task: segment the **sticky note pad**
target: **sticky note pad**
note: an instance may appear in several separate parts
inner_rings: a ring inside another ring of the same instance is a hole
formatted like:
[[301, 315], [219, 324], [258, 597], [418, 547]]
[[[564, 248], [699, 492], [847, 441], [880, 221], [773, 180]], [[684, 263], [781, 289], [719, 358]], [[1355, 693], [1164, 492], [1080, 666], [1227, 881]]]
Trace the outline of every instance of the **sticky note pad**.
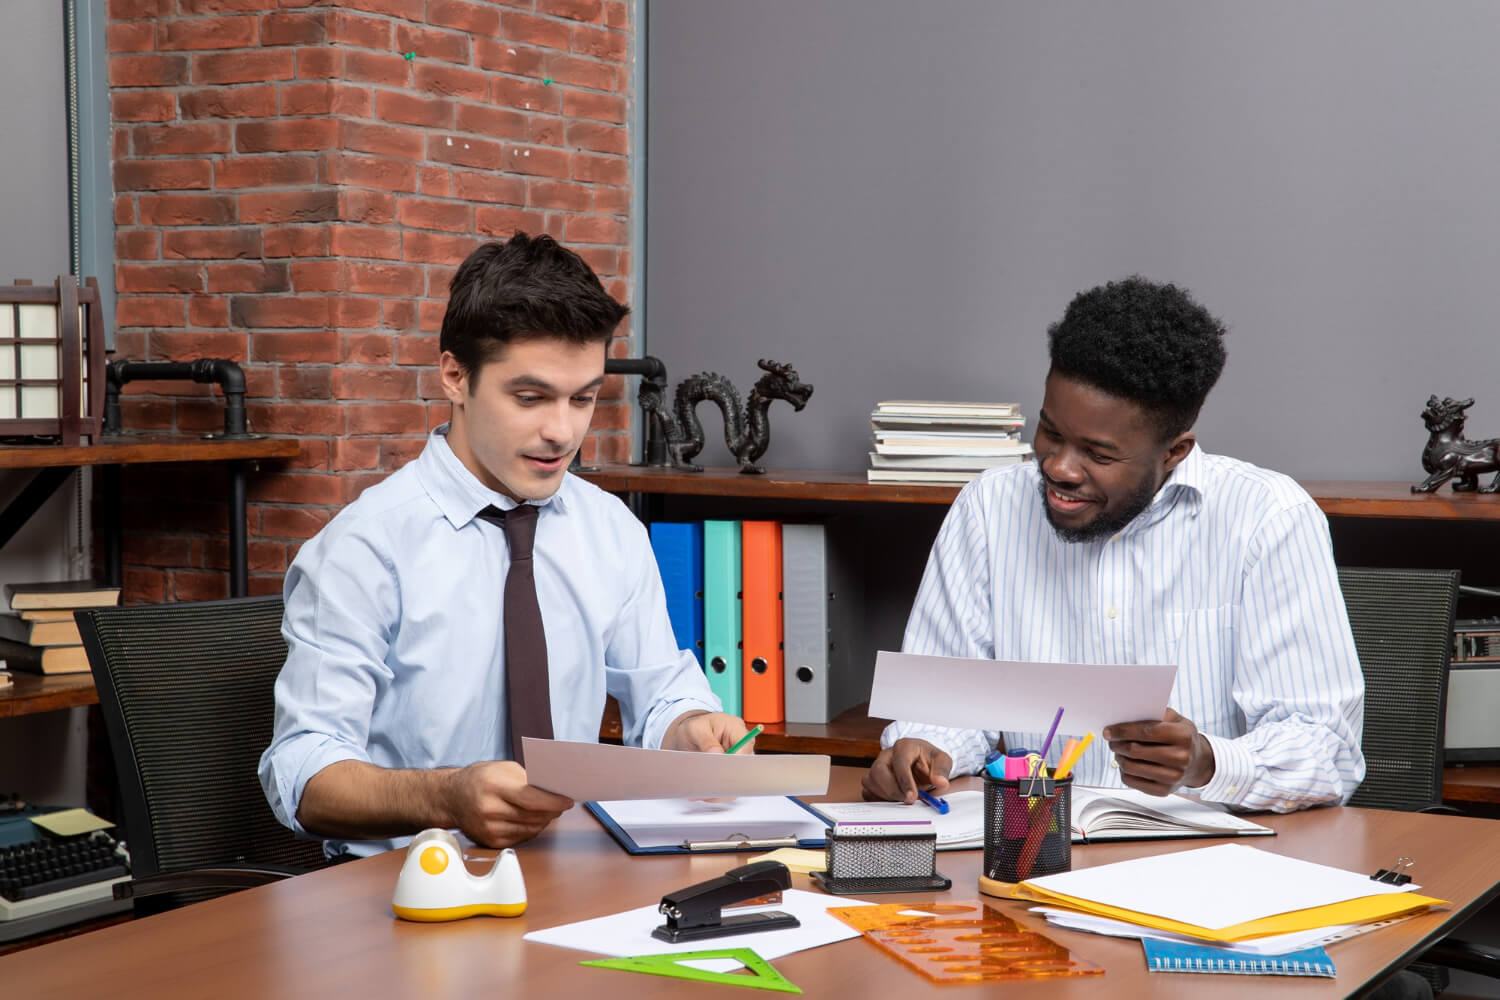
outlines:
[[803, 874], [816, 870], [820, 871], [826, 869], [826, 856], [825, 851], [795, 848], [782, 848], [750, 859], [751, 863], [766, 860], [782, 862], [791, 872]]
[[82, 808], [74, 808], [30, 817], [33, 824], [57, 836], [72, 836], [105, 829], [115, 825], [111, 822], [96, 816]]

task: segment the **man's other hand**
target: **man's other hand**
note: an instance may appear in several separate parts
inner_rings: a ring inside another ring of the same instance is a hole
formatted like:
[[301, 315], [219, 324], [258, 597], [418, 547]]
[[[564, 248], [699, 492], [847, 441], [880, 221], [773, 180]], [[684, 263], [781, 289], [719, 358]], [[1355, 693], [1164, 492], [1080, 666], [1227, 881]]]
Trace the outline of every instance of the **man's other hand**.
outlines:
[[1103, 735], [1115, 756], [1124, 784], [1152, 795], [1165, 796], [1180, 787], [1200, 787], [1208, 783], [1215, 775], [1215, 763], [1211, 746], [1192, 721], [1168, 707], [1162, 721], [1122, 723], [1104, 728]]
[[862, 780], [862, 795], [867, 800], [882, 800], [903, 802], [909, 804], [916, 802], [918, 789], [929, 789], [936, 795], [941, 795], [948, 787], [952, 761], [948, 754], [922, 739], [906, 738], [881, 751]]
[[[725, 713], [700, 712], [686, 713], [674, 721], [668, 729], [662, 741], [662, 749], [684, 751], [709, 752], [725, 752], [748, 733], [748, 729], [742, 719]], [[753, 741], [738, 752], [744, 754], [753, 753], [754, 745]]]
[[453, 772], [450, 803], [455, 824], [463, 833], [482, 846], [493, 848], [511, 847], [534, 837], [574, 803], [571, 799], [530, 786], [524, 769], [514, 761], [485, 761], [473, 764]]

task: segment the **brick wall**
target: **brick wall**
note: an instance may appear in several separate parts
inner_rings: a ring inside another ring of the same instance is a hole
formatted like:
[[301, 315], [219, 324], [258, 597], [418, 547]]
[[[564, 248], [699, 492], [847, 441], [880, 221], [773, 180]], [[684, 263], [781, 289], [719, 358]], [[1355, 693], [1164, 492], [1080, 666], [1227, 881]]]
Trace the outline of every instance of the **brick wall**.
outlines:
[[[118, 304], [116, 358], [159, 360], [222, 356], [246, 366], [251, 430], [299, 439], [300, 457], [251, 475], [249, 524], [251, 593], [275, 592], [299, 546], [364, 489], [418, 454], [428, 429], [448, 416], [436, 375], [438, 333], [452, 270], [480, 241], [522, 230], [550, 233], [583, 254], [616, 297], [628, 297], [631, 12], [625, 0], [323, 0], [109, 0], [109, 77], [112, 110]], [[133, 467], [125, 471], [125, 600], [191, 600], [227, 596], [226, 506], [217, 468]], [[131, 383], [123, 399], [125, 427], [197, 434], [222, 426], [221, 404], [206, 385]], [[630, 409], [618, 379], [610, 379], [582, 454], [585, 461], [625, 459]], [[623, 327], [611, 354], [630, 355], [628, 330]]]

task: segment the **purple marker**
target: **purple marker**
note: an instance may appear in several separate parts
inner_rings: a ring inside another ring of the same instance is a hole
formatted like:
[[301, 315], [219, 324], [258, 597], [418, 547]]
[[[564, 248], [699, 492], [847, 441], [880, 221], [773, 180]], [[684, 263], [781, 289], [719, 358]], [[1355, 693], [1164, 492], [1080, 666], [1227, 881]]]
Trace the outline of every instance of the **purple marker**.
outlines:
[[1058, 727], [1064, 711], [1064, 707], [1059, 707], [1041, 749], [1040, 754], [1044, 762], [1049, 749]]

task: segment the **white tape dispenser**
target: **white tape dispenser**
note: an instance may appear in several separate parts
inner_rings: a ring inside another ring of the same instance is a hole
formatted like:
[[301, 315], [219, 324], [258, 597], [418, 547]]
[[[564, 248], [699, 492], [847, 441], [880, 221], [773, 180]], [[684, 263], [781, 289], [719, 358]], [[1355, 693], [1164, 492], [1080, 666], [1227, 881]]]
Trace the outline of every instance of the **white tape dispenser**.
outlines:
[[461, 847], [454, 835], [446, 830], [434, 828], [422, 831], [411, 840], [397, 883], [392, 904], [395, 915], [406, 920], [428, 922], [449, 921], [478, 915], [517, 916], [526, 910], [526, 892], [518, 858], [511, 848], [501, 851], [489, 872], [481, 876], [472, 875], [464, 864]]

